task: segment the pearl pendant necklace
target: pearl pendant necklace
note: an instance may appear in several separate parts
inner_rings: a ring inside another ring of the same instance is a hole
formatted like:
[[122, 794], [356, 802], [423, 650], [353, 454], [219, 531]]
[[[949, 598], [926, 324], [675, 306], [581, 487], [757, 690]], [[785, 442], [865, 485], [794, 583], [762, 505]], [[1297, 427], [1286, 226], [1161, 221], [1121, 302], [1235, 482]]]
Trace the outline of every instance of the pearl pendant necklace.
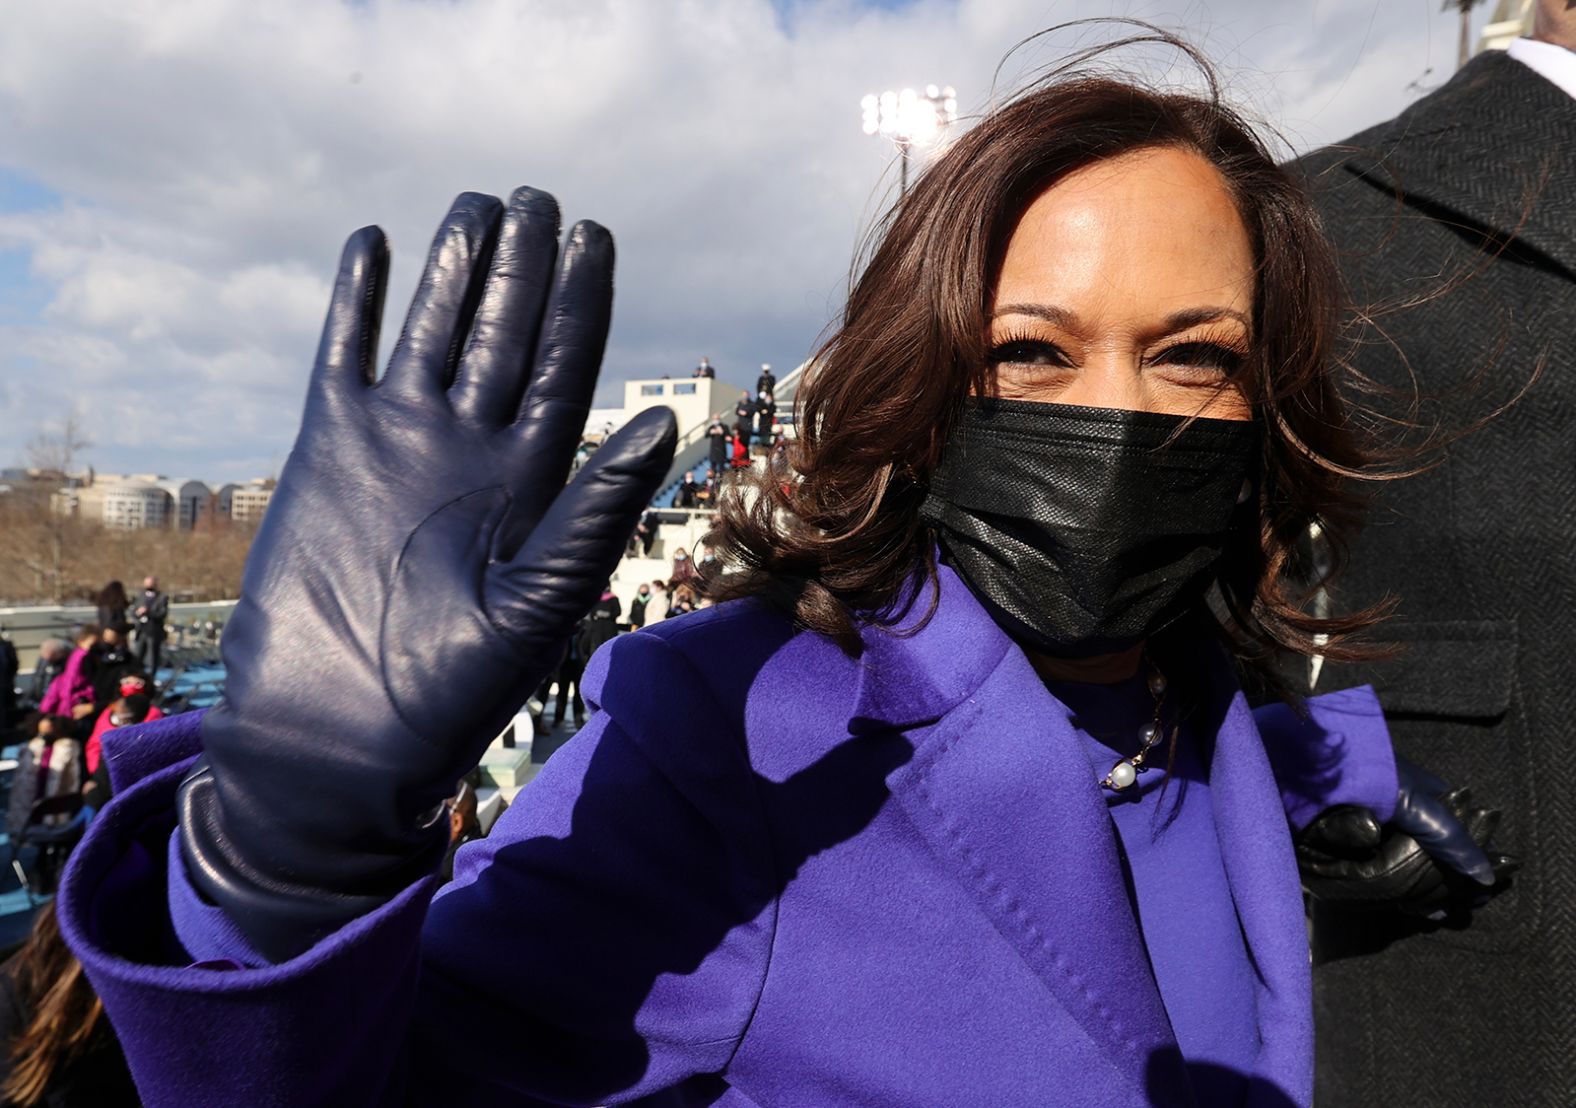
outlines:
[[1154, 699], [1153, 718], [1139, 732], [1140, 748], [1135, 754], [1118, 760], [1099, 783], [1103, 787], [1119, 793], [1136, 783], [1139, 774], [1151, 768], [1147, 763], [1147, 755], [1161, 741], [1164, 731], [1161, 719], [1166, 683], [1164, 676], [1151, 664], [1147, 684], [1148, 689]]

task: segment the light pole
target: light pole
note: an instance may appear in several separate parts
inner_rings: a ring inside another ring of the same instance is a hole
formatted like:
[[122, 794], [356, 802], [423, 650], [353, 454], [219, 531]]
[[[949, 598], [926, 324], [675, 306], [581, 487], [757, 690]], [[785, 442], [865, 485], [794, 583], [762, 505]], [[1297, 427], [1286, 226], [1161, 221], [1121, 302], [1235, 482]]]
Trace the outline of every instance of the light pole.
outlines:
[[941, 88], [932, 83], [921, 93], [911, 88], [866, 95], [861, 102], [864, 132], [868, 135], [880, 134], [896, 143], [900, 157], [900, 195], [906, 195], [908, 181], [909, 151], [916, 146], [927, 146], [936, 140], [944, 127], [955, 121], [957, 112], [956, 90], [950, 86]]

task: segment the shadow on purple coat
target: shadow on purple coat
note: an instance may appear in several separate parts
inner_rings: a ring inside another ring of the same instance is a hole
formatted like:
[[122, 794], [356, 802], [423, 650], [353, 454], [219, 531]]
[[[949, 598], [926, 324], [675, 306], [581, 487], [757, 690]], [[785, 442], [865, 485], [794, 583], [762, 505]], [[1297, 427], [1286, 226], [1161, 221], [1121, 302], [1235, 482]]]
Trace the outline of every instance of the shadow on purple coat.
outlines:
[[[943, 569], [941, 606], [928, 625], [908, 637], [871, 631], [858, 661], [751, 602], [732, 603], [616, 640], [592, 659], [584, 684], [598, 715], [544, 769], [489, 836], [459, 852], [456, 881], [430, 902], [434, 884], [424, 881], [288, 964], [263, 966], [221, 914], [191, 893], [172, 848], [172, 794], [201, 737], [193, 716], [113, 733], [117, 795], [76, 852], [62, 892], [61, 924], [104, 1000], [149, 1105], [464, 1104], [650, 1104], [747, 1106], [1192, 1105], [1195, 1070], [1180, 1055], [1133, 916], [1104, 800], [1065, 710], [952, 573]], [[1387, 817], [1395, 789], [1386, 733], [1371, 693], [1336, 694], [1304, 721], [1290, 713], [1268, 718], [1296, 768], [1275, 779], [1255, 719], [1220, 664], [1209, 675], [1209, 773], [1220, 851], [1251, 960], [1259, 1042], [1247, 1103], [1262, 1108], [1308, 1105], [1311, 1093], [1311, 1000], [1303, 912], [1285, 813], [1335, 802], [1369, 802]]]

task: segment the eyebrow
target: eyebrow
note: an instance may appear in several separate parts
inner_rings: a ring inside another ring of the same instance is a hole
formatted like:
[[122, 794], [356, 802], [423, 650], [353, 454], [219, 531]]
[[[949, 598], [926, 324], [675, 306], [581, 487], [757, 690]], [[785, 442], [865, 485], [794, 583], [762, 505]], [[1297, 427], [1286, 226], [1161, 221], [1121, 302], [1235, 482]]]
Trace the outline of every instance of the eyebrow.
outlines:
[[[1233, 309], [1217, 306], [1202, 306], [1180, 310], [1162, 320], [1162, 329], [1167, 333], [1173, 333], [1200, 324], [1222, 319], [1235, 320], [1251, 331], [1251, 322], [1245, 314]], [[1023, 315], [1041, 319], [1069, 330], [1078, 330], [1077, 314], [1055, 305], [1035, 303], [1014, 303], [999, 308], [993, 315], [993, 319], [1011, 315]]]

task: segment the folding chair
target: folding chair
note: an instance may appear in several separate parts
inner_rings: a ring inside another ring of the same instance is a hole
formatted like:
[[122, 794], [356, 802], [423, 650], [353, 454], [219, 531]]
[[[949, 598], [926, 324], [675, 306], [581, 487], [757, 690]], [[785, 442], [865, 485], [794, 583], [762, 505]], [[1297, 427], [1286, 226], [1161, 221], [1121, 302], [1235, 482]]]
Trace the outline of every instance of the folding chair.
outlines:
[[80, 793], [68, 793], [39, 799], [30, 809], [26, 822], [16, 834], [10, 837], [10, 864], [28, 898], [30, 906], [38, 904], [35, 890], [21, 862], [22, 852], [29, 844], [39, 851], [40, 858], [49, 848], [62, 848], [66, 854], [84, 834], [87, 824], [83, 811], [84, 803]]

